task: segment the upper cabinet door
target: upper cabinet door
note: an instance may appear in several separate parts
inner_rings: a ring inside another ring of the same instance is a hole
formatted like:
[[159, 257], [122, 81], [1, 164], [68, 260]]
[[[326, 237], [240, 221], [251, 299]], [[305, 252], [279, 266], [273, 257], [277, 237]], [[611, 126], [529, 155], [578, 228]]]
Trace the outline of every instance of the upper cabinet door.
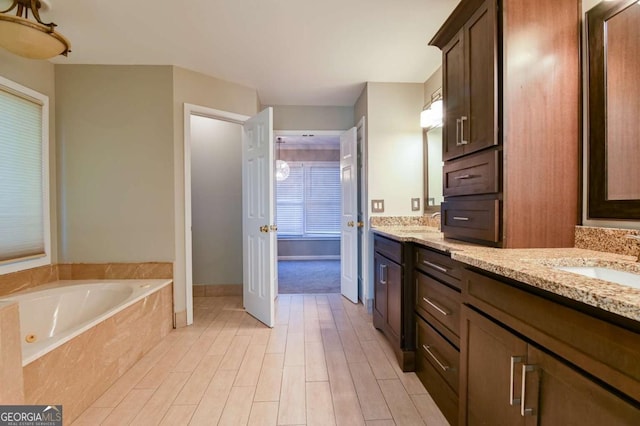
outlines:
[[465, 69], [464, 40], [463, 33], [459, 32], [443, 49], [443, 93], [445, 109], [444, 113], [443, 152], [443, 159], [448, 160], [463, 155], [464, 151], [461, 141], [461, 130], [462, 118], [465, 113], [465, 84], [464, 69]]
[[464, 27], [465, 63], [465, 114], [462, 121], [462, 130], [464, 153], [468, 154], [498, 144], [497, 129], [497, 119], [498, 115], [497, 106], [497, 43], [496, 10], [495, 0], [487, 0], [474, 14]]
[[444, 126], [443, 159], [448, 160], [498, 144], [497, 77], [497, 30], [496, 5], [495, 0], [486, 0], [476, 11], [460, 30], [443, 48], [443, 76], [445, 113], [444, 114]]

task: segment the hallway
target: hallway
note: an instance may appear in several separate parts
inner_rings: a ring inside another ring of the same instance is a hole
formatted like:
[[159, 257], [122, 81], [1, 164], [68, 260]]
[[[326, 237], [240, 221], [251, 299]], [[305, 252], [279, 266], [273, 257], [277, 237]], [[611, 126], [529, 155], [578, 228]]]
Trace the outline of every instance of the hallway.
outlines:
[[402, 373], [384, 337], [372, 327], [371, 318], [360, 305], [354, 305], [336, 294], [323, 295], [280, 295], [277, 304], [276, 326], [270, 330], [243, 311], [240, 297], [194, 297], [195, 321], [193, 326], [175, 330], [128, 371], [80, 416], [72, 425], [212, 425], [216, 424], [283, 425], [448, 425], [414, 373]]

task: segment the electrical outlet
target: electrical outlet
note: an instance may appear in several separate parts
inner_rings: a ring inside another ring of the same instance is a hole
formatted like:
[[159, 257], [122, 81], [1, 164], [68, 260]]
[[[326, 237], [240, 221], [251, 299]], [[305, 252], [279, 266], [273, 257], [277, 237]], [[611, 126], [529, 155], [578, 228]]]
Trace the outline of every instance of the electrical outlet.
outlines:
[[384, 200], [372, 200], [371, 203], [371, 207], [372, 213], [383, 213], [384, 211]]
[[420, 198], [411, 198], [411, 210], [414, 211], [419, 211], [420, 209]]

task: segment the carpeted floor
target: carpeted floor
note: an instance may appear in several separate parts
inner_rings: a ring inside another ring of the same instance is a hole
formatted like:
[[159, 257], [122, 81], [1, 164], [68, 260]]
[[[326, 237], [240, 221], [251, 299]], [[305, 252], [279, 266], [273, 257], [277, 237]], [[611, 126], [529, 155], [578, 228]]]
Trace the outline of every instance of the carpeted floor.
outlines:
[[287, 260], [285, 261], [278, 261], [278, 290], [280, 294], [340, 293], [340, 260]]

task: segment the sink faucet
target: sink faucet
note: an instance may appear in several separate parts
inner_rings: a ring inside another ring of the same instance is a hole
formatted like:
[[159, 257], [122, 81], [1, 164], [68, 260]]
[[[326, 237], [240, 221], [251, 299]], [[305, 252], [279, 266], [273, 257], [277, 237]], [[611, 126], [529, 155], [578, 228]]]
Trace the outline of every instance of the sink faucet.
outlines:
[[439, 216], [441, 216], [441, 212], [436, 212], [432, 214], [431, 217], [431, 218], [435, 218]]
[[636, 261], [639, 262], [640, 262], [640, 235], [632, 234], [628, 234], [624, 237], [629, 239], [636, 240], [637, 242], [637, 246], [638, 248], [637, 253], [638, 253], [636, 257], [637, 257]]

